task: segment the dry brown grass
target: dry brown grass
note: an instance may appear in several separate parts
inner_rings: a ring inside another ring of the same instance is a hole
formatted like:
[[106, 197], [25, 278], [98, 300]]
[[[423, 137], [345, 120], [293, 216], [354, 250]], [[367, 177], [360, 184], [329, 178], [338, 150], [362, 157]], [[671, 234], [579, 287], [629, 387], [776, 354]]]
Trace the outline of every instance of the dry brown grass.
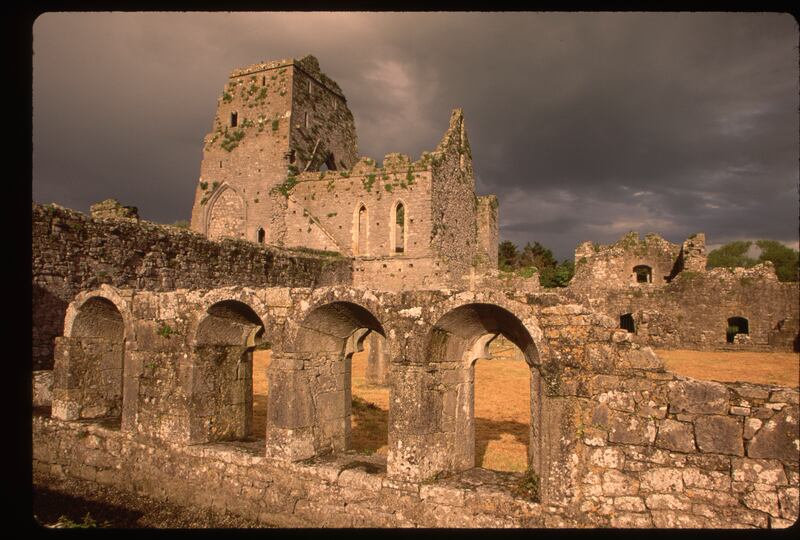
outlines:
[[[489, 469], [520, 472], [526, 469], [529, 434], [530, 399], [530, 371], [517, 349], [500, 340], [492, 346], [493, 360], [478, 360], [475, 365], [475, 399], [476, 465]], [[680, 350], [657, 350], [657, 354], [664, 359], [667, 369], [675, 373], [693, 378], [729, 382], [736, 381], [797, 386], [800, 373], [800, 356], [796, 353], [708, 352]], [[388, 387], [367, 386], [365, 380], [367, 355], [366, 351], [354, 355], [352, 363], [352, 449], [358, 452], [387, 455], [389, 393]], [[269, 351], [255, 351], [254, 356], [254, 433], [263, 436], [266, 419], [266, 370], [269, 360]]]
[[[529, 421], [530, 372], [524, 361], [512, 358], [510, 350], [497, 350], [493, 360], [478, 360], [475, 367], [476, 465], [496, 470], [511, 471], [522, 471], [526, 470]], [[383, 455], [387, 454], [389, 391], [388, 387], [368, 386], [365, 381], [367, 356], [366, 352], [354, 354], [352, 364], [352, 447], [355, 451], [370, 454], [375, 453]], [[254, 404], [253, 411], [253, 433], [260, 438], [265, 433], [267, 388], [266, 371], [270, 358], [270, 351], [255, 351], [253, 357]]]
[[720, 351], [662, 350], [655, 350], [656, 354], [664, 360], [666, 369], [680, 375], [698, 379], [725, 382], [746, 382], [797, 387], [800, 376], [800, 354], [788, 352], [754, 352]]

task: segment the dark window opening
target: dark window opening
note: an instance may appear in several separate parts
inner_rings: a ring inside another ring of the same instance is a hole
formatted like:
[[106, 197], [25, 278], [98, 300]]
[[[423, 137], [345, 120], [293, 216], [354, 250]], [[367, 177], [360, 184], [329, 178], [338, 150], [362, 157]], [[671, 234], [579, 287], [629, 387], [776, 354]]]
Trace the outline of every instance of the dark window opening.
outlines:
[[635, 323], [633, 318], [632, 313], [627, 313], [620, 316], [620, 328], [629, 331], [627, 332], [635, 333]]
[[335, 171], [337, 169], [335, 161], [334, 156], [331, 152], [327, 158], [324, 164], [327, 168], [329, 170]]
[[265, 240], [265, 232], [263, 228], [259, 228], [257, 232], [257, 242], [261, 244], [263, 244]]
[[230, 123], [231, 127], [237, 127], [238, 123], [238, 113], [236, 112], [231, 112], [230, 119]]
[[732, 317], [727, 320], [726, 339], [727, 343], [733, 343], [735, 335], [740, 334], [749, 334], [749, 328], [748, 319], [741, 317]]
[[262, 76], [262, 86], [266, 86], [266, 77], [264, 76]]
[[398, 203], [395, 210], [395, 225], [394, 229], [395, 239], [395, 253], [404, 253], [405, 236], [405, 217], [404, 206], [402, 203]]
[[636, 283], [652, 283], [652, 270], [650, 266], [644, 265], [639, 265], [635, 267], [634, 266], [633, 270], [636, 276]]

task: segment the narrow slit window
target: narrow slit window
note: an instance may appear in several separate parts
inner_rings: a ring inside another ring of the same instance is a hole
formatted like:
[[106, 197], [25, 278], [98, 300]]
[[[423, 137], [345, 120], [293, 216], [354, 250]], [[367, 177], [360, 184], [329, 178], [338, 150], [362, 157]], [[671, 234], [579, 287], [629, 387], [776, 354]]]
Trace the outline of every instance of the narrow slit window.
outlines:
[[230, 123], [231, 127], [237, 127], [238, 123], [238, 113], [236, 112], [231, 112], [230, 119]]
[[395, 246], [394, 253], [404, 253], [405, 243], [405, 212], [403, 203], [398, 203], [395, 209], [394, 232], [394, 244]]

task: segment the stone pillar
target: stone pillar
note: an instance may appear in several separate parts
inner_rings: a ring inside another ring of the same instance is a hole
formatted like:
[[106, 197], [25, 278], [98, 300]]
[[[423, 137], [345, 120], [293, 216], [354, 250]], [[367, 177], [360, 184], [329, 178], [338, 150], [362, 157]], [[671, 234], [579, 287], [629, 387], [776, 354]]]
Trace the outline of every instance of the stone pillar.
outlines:
[[351, 415], [352, 397], [350, 388], [351, 360], [349, 356], [338, 353], [287, 353], [273, 350], [273, 356], [268, 371], [268, 393], [266, 451], [266, 456], [289, 461], [300, 461], [327, 453], [345, 451], [351, 444]]
[[287, 461], [298, 461], [316, 456], [313, 431], [314, 415], [314, 405], [306, 370], [303, 369], [305, 357], [310, 362], [312, 354], [283, 353], [273, 349], [271, 362], [267, 370], [268, 384], [267, 424], [266, 441], [266, 456]]
[[428, 365], [394, 363], [390, 364], [389, 377], [391, 388], [391, 406], [389, 412], [389, 449], [387, 461], [387, 476], [407, 481], [425, 481], [443, 472], [454, 472], [463, 469], [462, 465], [469, 457], [463, 446], [458, 452], [456, 447], [457, 417], [457, 405], [468, 399], [467, 395], [459, 395], [459, 382], [466, 376], [453, 362]]
[[80, 373], [75, 373], [75, 364], [77, 359], [82, 352], [79, 342], [71, 338], [57, 337], [55, 341], [53, 378], [52, 399], [52, 417], [66, 421], [76, 420], [80, 417], [81, 403]]
[[365, 378], [367, 385], [377, 385], [382, 386], [387, 384], [387, 360], [385, 352], [385, 338], [376, 332], [372, 332], [367, 339], [369, 348]]

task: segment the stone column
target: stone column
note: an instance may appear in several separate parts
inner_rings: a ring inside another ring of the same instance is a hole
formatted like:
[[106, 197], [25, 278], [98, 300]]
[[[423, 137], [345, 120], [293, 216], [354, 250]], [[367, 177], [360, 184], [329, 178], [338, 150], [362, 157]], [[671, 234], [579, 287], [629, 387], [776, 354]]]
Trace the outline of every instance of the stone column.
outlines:
[[287, 461], [298, 461], [313, 457], [315, 453], [313, 426], [314, 418], [314, 406], [307, 373], [303, 368], [305, 357], [310, 362], [311, 354], [285, 353], [273, 350], [272, 359], [267, 371], [268, 383], [267, 427], [266, 438], [266, 456]]
[[387, 384], [387, 361], [385, 347], [385, 338], [376, 332], [372, 332], [367, 339], [369, 347], [368, 358], [365, 377], [367, 385], [377, 385], [382, 386]]

